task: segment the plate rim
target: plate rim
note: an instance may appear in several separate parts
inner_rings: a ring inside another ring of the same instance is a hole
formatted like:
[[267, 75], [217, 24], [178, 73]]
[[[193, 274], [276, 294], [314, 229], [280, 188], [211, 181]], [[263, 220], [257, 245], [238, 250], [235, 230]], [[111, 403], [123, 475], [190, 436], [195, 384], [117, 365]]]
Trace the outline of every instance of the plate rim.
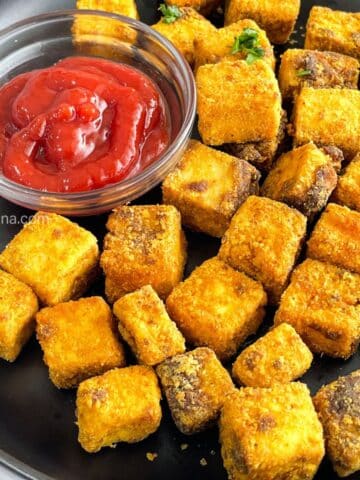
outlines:
[[19, 460], [15, 457], [7, 453], [2, 449], [0, 447], [0, 464], [6, 468], [10, 471], [19, 475], [22, 479], [31, 480], [55, 480], [55, 478], [47, 475], [31, 467], [27, 464]]

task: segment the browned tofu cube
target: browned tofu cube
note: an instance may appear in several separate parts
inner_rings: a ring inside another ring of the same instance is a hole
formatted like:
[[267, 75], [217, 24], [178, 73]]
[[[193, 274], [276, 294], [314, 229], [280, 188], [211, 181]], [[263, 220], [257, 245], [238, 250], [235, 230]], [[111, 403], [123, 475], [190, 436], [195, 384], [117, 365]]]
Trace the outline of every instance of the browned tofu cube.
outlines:
[[124, 352], [115, 332], [115, 327], [110, 308], [101, 297], [89, 297], [78, 300], [60, 304], [40, 310], [36, 316], [37, 328], [37, 337], [44, 353], [44, 362], [48, 366], [50, 378], [58, 388], [69, 388], [77, 386], [84, 379], [101, 374], [110, 369], [125, 365]]
[[244, 272], [251, 277], [262, 283], [269, 296], [269, 302], [276, 304], [285, 288], [301, 247], [306, 231], [306, 218], [299, 212], [279, 202], [263, 197], [250, 196], [242, 205], [232, 220], [229, 228], [222, 240], [222, 244], [218, 256], [234, 268]]
[[106, 276], [106, 293], [108, 300], [112, 303], [122, 296], [146, 285], [150, 284], [161, 297], [166, 297], [177, 283], [181, 282], [186, 256], [186, 242], [184, 234], [181, 228], [181, 219], [180, 214], [175, 207], [166, 205], [150, 205], [148, 206], [123, 206], [116, 209], [109, 217], [107, 227], [109, 231], [104, 240], [104, 250], [101, 256], [101, 265]]
[[299, 383], [290, 383], [269, 388], [243, 388], [230, 396], [225, 402], [220, 419], [220, 433], [221, 451], [224, 464], [230, 478], [235, 480], [286, 480], [313, 480], [324, 454], [324, 443], [322, 427], [317, 417], [307, 385]]
[[258, 193], [259, 187], [258, 183], [260, 176], [259, 172], [247, 162], [206, 146], [195, 140], [191, 140], [187, 150], [177, 167], [164, 181], [162, 187], [164, 203], [174, 205], [181, 213], [182, 222], [190, 228], [218, 237], [222, 236], [228, 227], [232, 217], [240, 205], [249, 195]]
[[264, 316], [264, 307], [266, 303], [266, 295], [261, 284], [247, 277], [244, 273], [236, 271], [216, 257], [206, 261], [192, 272], [189, 278], [177, 286], [169, 296], [166, 303], [169, 314], [173, 318], [184, 335], [187, 341], [196, 346], [206, 346], [212, 348], [221, 360], [226, 360], [236, 353], [237, 349], [248, 336], [256, 332]]
[[326, 450], [333, 464], [335, 470], [340, 477], [344, 477], [352, 474], [360, 470], [360, 369], [349, 375], [338, 378], [336, 381], [322, 387], [313, 399], [314, 404], [324, 429], [325, 440], [326, 444]]
[[337, 184], [337, 174], [333, 164], [333, 159], [323, 151], [317, 148], [313, 143], [309, 143], [295, 149], [281, 156], [273, 167], [262, 186], [262, 195], [287, 204], [292, 207], [296, 208], [306, 216], [311, 218], [325, 207], [332, 192], [335, 188]]
[[333, 199], [338, 203], [345, 205], [354, 210], [360, 211], [360, 152], [350, 163], [345, 169], [341, 176], [339, 177], [337, 187], [334, 192]]
[[197, 433], [213, 425], [218, 419], [221, 408], [228, 393], [233, 391], [234, 387], [228, 372], [221, 364], [212, 350], [202, 347], [181, 355], [174, 356], [158, 366], [156, 370], [159, 377], [175, 423], [179, 430], [186, 435]]
[[277, 44], [282, 44], [287, 42], [294, 28], [300, 9], [300, 0], [283, 0], [280, 2], [275, 2], [272, 0], [228, 0], [225, 15], [225, 24], [229, 25], [241, 19], [252, 19], [257, 22], [259, 26], [265, 30], [271, 42]]
[[0, 270], [0, 357], [10, 362], [15, 361], [23, 347], [33, 333], [35, 325], [35, 315], [38, 310], [38, 303], [37, 298], [30, 287], [18, 280], [12, 275]]
[[313, 352], [346, 359], [354, 354], [360, 341], [360, 306], [358, 301], [360, 285], [360, 276], [326, 263], [308, 259], [295, 269], [292, 275], [290, 285], [282, 296], [280, 306], [275, 316], [275, 326], [285, 322], [292, 325]]
[[206, 15], [210, 13], [218, 7], [219, 7], [223, 0], [165, 0], [168, 5], [180, 7], [191, 7], [200, 12], [204, 15]]
[[133, 443], [141, 441], [157, 430], [160, 424], [162, 415], [160, 403], [161, 395], [156, 375], [152, 368], [147, 366], [132, 366], [125, 368], [111, 370], [102, 375], [83, 381], [78, 388], [76, 401], [77, 423], [79, 430], [78, 440], [83, 448], [90, 453], [98, 452], [102, 447], [114, 447], [116, 443], [121, 442]]
[[164, 305], [151, 286], [148, 285], [132, 293], [126, 295], [116, 301], [113, 307], [113, 311], [119, 322], [119, 330], [124, 340], [128, 343], [134, 354], [140, 363], [151, 366], [156, 365], [169, 357], [185, 352], [185, 340], [173, 321], [169, 318]]
[[306, 29], [305, 48], [315, 50], [332, 51], [349, 55], [354, 57], [360, 59], [360, 12], [353, 13], [333, 10], [329, 8], [320, 6], [314, 6], [311, 10]]

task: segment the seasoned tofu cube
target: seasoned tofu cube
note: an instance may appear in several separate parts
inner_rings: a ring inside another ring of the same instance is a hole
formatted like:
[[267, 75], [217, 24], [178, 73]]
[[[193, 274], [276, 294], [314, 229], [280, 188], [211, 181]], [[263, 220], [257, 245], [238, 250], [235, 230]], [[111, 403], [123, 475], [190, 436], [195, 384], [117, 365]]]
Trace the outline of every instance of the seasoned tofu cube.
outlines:
[[355, 352], [360, 341], [360, 332], [359, 323], [360, 307], [359, 302], [360, 276], [326, 263], [310, 259], [306, 259], [303, 263], [296, 268], [292, 275], [290, 285], [282, 296], [280, 306], [274, 318], [275, 326], [285, 322], [291, 324], [313, 352], [346, 359]]
[[261, 284], [247, 277], [244, 273], [235, 271], [216, 257], [206, 261], [192, 272], [189, 278], [177, 286], [169, 296], [166, 303], [170, 317], [174, 319], [187, 341], [196, 346], [206, 346], [212, 348], [221, 360], [226, 360], [236, 353], [237, 349], [246, 339], [249, 335], [254, 334], [263, 320], [266, 301], [266, 295]]
[[115, 315], [119, 322], [119, 330], [124, 340], [128, 343], [134, 354], [140, 363], [151, 366], [159, 364], [169, 357], [185, 352], [185, 340], [173, 321], [169, 318], [164, 305], [151, 286], [146, 286], [134, 292], [124, 296], [115, 302], [113, 309]]
[[333, 464], [335, 470], [340, 477], [344, 477], [352, 474], [360, 470], [360, 369], [350, 374], [339, 378], [335, 381], [322, 387], [313, 399], [314, 404], [324, 429], [326, 450]]
[[36, 326], [37, 337], [44, 353], [44, 362], [48, 366], [50, 378], [58, 388], [69, 388], [77, 386], [84, 379], [101, 374], [110, 369], [125, 365], [124, 352], [115, 332], [115, 327], [110, 308], [101, 297], [91, 297], [59, 304], [40, 310], [36, 316], [37, 328]]
[[296, 208], [306, 216], [311, 218], [325, 207], [332, 192], [335, 188], [337, 184], [337, 175], [334, 167], [332, 158], [323, 151], [317, 148], [312, 142], [284, 154], [279, 158], [267, 177], [262, 187], [262, 195], [287, 204], [292, 207]]
[[33, 333], [35, 325], [35, 315], [38, 310], [38, 303], [37, 298], [30, 287], [18, 280], [12, 275], [0, 270], [0, 357], [10, 362], [15, 361], [23, 347]]
[[304, 87], [296, 99], [293, 119], [294, 139], [295, 145], [301, 145], [312, 141], [319, 146], [325, 146], [329, 145], [334, 146], [342, 150], [346, 158], [350, 160], [355, 156], [360, 149], [360, 91], [352, 89], [328, 89]]
[[282, 44], [287, 42], [294, 29], [295, 25], [300, 9], [300, 0], [283, 0], [280, 2], [275, 2], [272, 0], [228, 0], [225, 15], [225, 25], [229, 25], [241, 19], [251, 19], [258, 23], [259, 26], [265, 30], [271, 42], [277, 44]]
[[156, 369], [173, 418], [176, 425], [181, 432], [187, 435], [197, 433], [213, 425], [217, 421], [226, 396], [235, 389], [228, 372], [221, 364], [211, 349], [202, 347], [181, 355], [177, 355], [160, 364]]
[[306, 29], [305, 48], [315, 50], [332, 51], [349, 55], [354, 57], [360, 59], [360, 13], [353, 13], [333, 10], [329, 8], [320, 6], [314, 6], [311, 10]]
[[289, 49], [281, 56], [281, 63], [279, 71], [279, 84], [282, 95], [285, 100], [292, 99], [303, 87], [326, 88], [344, 88], [357, 89], [359, 74], [359, 63], [356, 59], [349, 56], [333, 52], [324, 52], [302, 49]]
[[186, 242], [184, 234], [181, 228], [181, 217], [175, 207], [166, 205], [153, 205], [149, 206], [123, 206], [116, 209], [109, 217], [107, 227], [109, 231], [104, 240], [104, 250], [101, 256], [101, 264], [106, 276], [105, 290], [108, 300], [112, 303], [122, 296], [146, 285], [150, 284], [161, 297], [166, 297], [177, 283], [181, 282], [186, 256]]
[[133, 18], [138, 20], [139, 16], [135, 0], [77, 0], [76, 5], [78, 9], [84, 9], [97, 10], [104, 11]]
[[302, 242], [306, 233], [306, 218], [299, 212], [279, 202], [262, 197], [250, 196], [241, 206], [231, 221], [230, 226], [223, 238], [219, 253], [219, 257], [234, 268], [243, 272], [262, 283], [269, 296], [269, 302], [277, 304], [282, 293], [287, 285], [289, 277], [301, 248]]
[[221, 451], [224, 464], [230, 479], [243, 480], [267, 479], [276, 480], [284, 479], [299, 480], [313, 480], [324, 454], [324, 443], [322, 427], [317, 417], [307, 385], [300, 383], [290, 383], [269, 388], [243, 388], [232, 395], [226, 400], [220, 418], [220, 433]]
[[310, 367], [313, 359], [313, 355], [296, 331], [290, 324], [283, 323], [273, 329], [254, 343], [241, 352], [234, 364], [232, 370], [233, 376], [238, 384], [253, 387], [270, 387], [279, 383], [288, 383], [302, 376]]
[[216, 146], [225, 144], [230, 153], [250, 162], [263, 171], [268, 170], [278, 147], [282, 125], [281, 124], [282, 112], [280, 91], [273, 71], [264, 61], [258, 61], [249, 65], [244, 59], [233, 62], [222, 62], [215, 64], [201, 66], [197, 71], [196, 78], [198, 97], [199, 132], [204, 143], [208, 145]]
[[260, 177], [259, 172], [247, 162], [206, 146], [195, 140], [191, 140], [186, 152], [175, 170], [168, 175], [162, 186], [164, 203], [176, 206], [180, 212], [184, 224], [191, 228], [220, 238], [228, 227], [232, 217], [242, 202], [251, 194], [257, 194], [259, 190], [258, 182]]
[[168, 5], [180, 7], [191, 7], [205, 15], [209, 14], [218, 7], [219, 7], [223, 0], [165, 0]]
[[77, 423], [79, 430], [78, 440], [86, 452], [93, 453], [97, 452], [104, 447], [112, 447], [119, 442], [135, 443], [144, 439], [157, 430], [160, 424], [162, 415], [160, 403], [161, 394], [156, 375], [152, 368], [147, 366], [129, 366], [131, 367], [110, 370], [102, 375], [83, 381], [78, 387], [76, 402]]
[[333, 198], [336, 202], [358, 211], [360, 211], [360, 152], [350, 163], [345, 169], [342, 175], [339, 177], [337, 187], [334, 192]]
[[95, 278], [98, 271], [98, 262], [99, 252], [96, 238], [93, 234], [62, 216], [50, 213], [38, 212], [34, 216], [13, 239], [7, 246], [0, 255], [0, 267], [31, 287], [44, 305], [54, 305], [81, 296]]

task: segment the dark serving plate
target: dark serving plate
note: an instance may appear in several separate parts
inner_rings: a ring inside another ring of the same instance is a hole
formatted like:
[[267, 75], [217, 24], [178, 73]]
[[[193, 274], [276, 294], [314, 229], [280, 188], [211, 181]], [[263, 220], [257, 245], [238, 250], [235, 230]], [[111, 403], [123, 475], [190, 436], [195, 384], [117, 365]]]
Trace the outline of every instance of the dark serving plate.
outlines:
[[[0, 360], [0, 461], [26, 478], [43, 480], [47, 479], [56, 480], [159, 480], [169, 478], [173, 480], [226, 480], [227, 476], [222, 464], [216, 429], [191, 437], [182, 436], [174, 425], [164, 401], [163, 403], [164, 416], [160, 430], [144, 441], [135, 445], [119, 444], [116, 449], [106, 449], [95, 455], [84, 453], [77, 441], [77, 428], [75, 424], [75, 392], [56, 389], [49, 380], [47, 369], [43, 363], [41, 349], [33, 338], [13, 365]], [[27, 16], [50, 10], [74, 7], [74, 0], [0, 0], [0, 28]], [[359, 352], [346, 362], [317, 356], [311, 369], [303, 379], [314, 393], [323, 385], [360, 367]], [[6, 245], [32, 213], [0, 198], [0, 250]], [[189, 259], [186, 271], [187, 276], [195, 266], [218, 252], [219, 241], [203, 235], [186, 231], [189, 244]], [[305, 25], [310, 9], [315, 3], [345, 10], [360, 11], [360, 0], [303, 0], [301, 15], [291, 43], [292, 47], [303, 45]], [[106, 216], [101, 216], [76, 219], [80, 224], [94, 232], [101, 242], [104, 235]], [[142, 20], [152, 24], [158, 17], [157, 10], [158, 2], [151, 0], [137, 0]], [[337, 478], [326, 458], [316, 476], [317, 480], [332, 480]], [[136, 203], [157, 203], [162, 199], [158, 187]], [[99, 281], [88, 294], [103, 294], [103, 282]], [[146, 459], [146, 452], [156, 452], [159, 456], [153, 463]], [[271, 323], [271, 312], [260, 333], [264, 333]], [[208, 463], [205, 467], [199, 463], [204, 457]], [[354, 474], [349, 480], [360, 479], [360, 475]], [[186, 450], [180, 449], [183, 443], [189, 444]]]

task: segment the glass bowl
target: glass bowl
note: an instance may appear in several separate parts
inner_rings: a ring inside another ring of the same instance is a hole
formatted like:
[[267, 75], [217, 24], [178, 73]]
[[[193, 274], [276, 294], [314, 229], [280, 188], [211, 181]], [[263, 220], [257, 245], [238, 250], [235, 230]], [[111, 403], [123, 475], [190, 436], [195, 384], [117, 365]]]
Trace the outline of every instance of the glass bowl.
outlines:
[[16, 204], [35, 210], [42, 210], [55, 212], [65, 215], [91, 215], [110, 210], [119, 205], [129, 202], [142, 195], [159, 183], [176, 164], [185, 149], [192, 130], [196, 109], [196, 90], [192, 71], [183, 57], [169, 41], [143, 23], [123, 16], [91, 10], [64, 10], [29, 18], [0, 31], [0, 86], [22, 72], [50, 66], [60, 59], [71, 56], [101, 57], [128, 64], [147, 74], [158, 86], [167, 102], [172, 125], [171, 142], [162, 155], [143, 171], [124, 180], [96, 190], [76, 193], [59, 193], [45, 192], [27, 187], [9, 180], [0, 171], [0, 193], [2, 197]]

